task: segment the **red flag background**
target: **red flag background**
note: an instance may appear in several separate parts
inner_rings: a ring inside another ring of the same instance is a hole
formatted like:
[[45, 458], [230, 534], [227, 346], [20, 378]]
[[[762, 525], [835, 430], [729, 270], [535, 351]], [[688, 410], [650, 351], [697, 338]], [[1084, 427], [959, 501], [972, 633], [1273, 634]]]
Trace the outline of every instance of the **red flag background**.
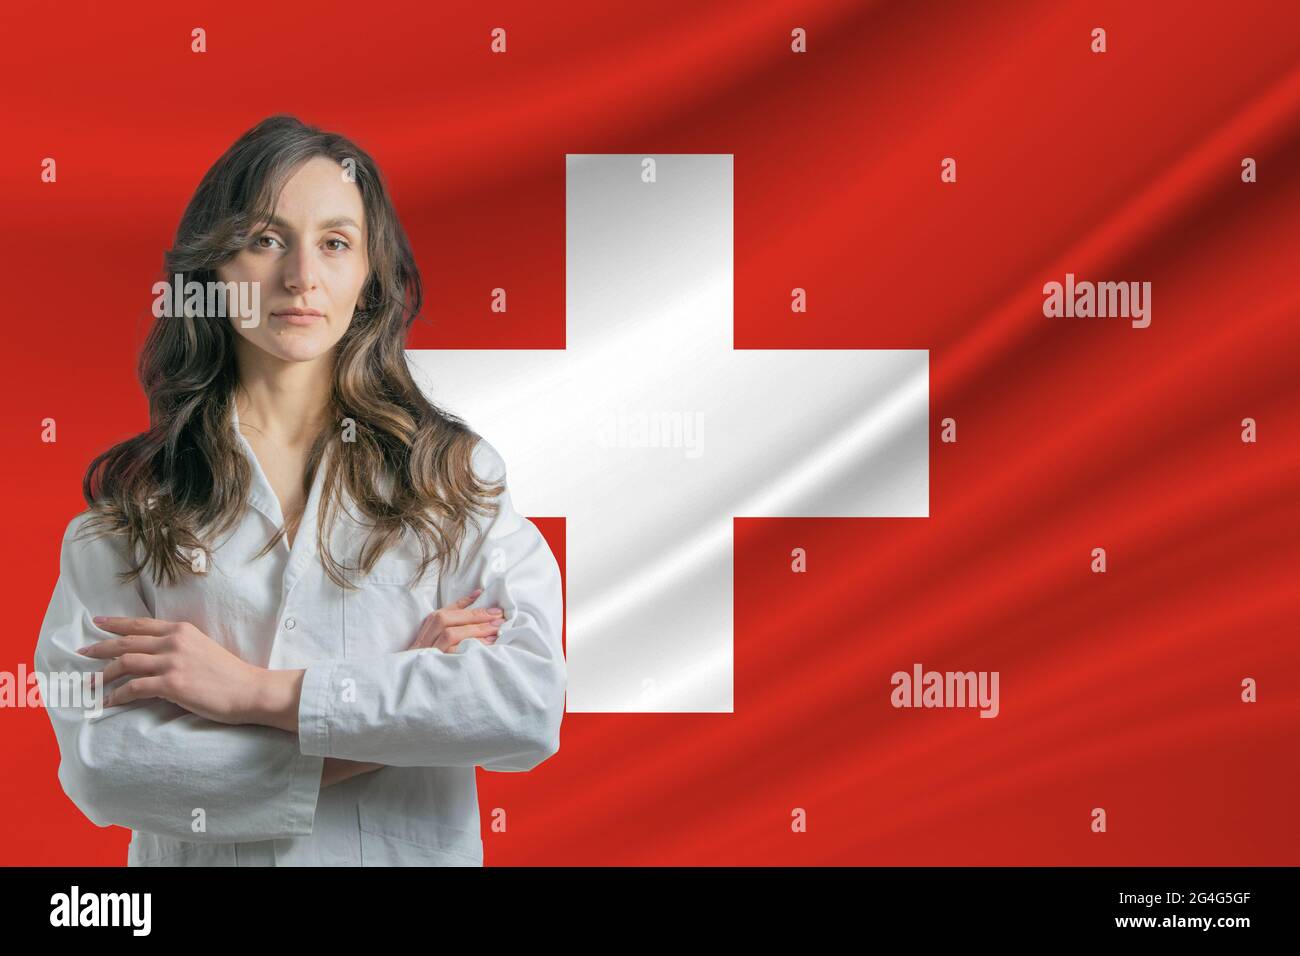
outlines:
[[[57, 571], [58, 546], [92, 455], [147, 426], [146, 405], [133, 373], [165, 247], [202, 172], [249, 125], [281, 111], [354, 137], [385, 169], [431, 296], [412, 348], [564, 347], [565, 153], [734, 153], [735, 332], [737, 348], [927, 348], [931, 355], [931, 506], [929, 519], [736, 520], [735, 714], [568, 715], [560, 752], [529, 775], [478, 774], [487, 864], [1300, 864], [1298, 569], [1300, 458], [1300, 10], [1294, 2], [813, 2], [607, 4], [319, 2], [309, 5], [223, 3], [6, 3], [3, 16], [6, 371], [3, 380], [6, 629], [0, 640], [0, 670], [28, 667]], [[93, 827], [60, 791], [54, 734], [40, 709], [0, 708], [0, 863], [121, 865], [130, 832]], [[1002, 713], [891, 708], [889, 675], [918, 661], [941, 670], [999, 670]], [[1070, 272], [1083, 279], [1152, 282], [1152, 323], [1044, 317], [1042, 285]], [[563, 565], [563, 516], [537, 518]], [[510, 289], [510, 313], [489, 312], [491, 288]], [[489, 53], [492, 28], [508, 30], [508, 54]], [[791, 548], [808, 550], [809, 573], [791, 574]], [[793, 287], [808, 289], [809, 312], [790, 313]], [[207, 53], [190, 52], [193, 27], [207, 30]], [[57, 183], [40, 181], [43, 158], [57, 159]], [[957, 160], [957, 183], [940, 182], [943, 158]], [[1107, 549], [1107, 573], [1090, 571], [1094, 547]], [[790, 51], [794, 28], [807, 30], [808, 53]], [[941, 419], [955, 419], [958, 442], [940, 441]], [[42, 419], [56, 419], [57, 443], [41, 442]], [[1258, 421], [1258, 442], [1240, 440], [1245, 417]], [[1091, 52], [1093, 28], [1107, 30], [1107, 52]], [[508, 811], [508, 833], [489, 827], [496, 807]], [[1241, 700], [1245, 677], [1258, 682], [1258, 702]], [[1257, 161], [1258, 182], [1242, 182], [1244, 158]], [[1107, 832], [1090, 829], [1095, 807], [1107, 810]], [[807, 833], [791, 832], [795, 809], [807, 811]]]

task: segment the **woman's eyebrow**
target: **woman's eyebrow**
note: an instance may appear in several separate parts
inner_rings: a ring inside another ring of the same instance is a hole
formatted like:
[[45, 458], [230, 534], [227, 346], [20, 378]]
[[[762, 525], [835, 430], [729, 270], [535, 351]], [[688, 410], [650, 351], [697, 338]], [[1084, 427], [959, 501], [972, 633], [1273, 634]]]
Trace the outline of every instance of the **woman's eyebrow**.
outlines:
[[[337, 228], [341, 226], [350, 226], [361, 232], [361, 226], [349, 216], [339, 216], [324, 221], [317, 224], [317, 230], [323, 230]], [[293, 231], [293, 227], [278, 216], [272, 216], [266, 223], [266, 227], [274, 227], [286, 231]]]
[[341, 226], [350, 226], [360, 231], [360, 225], [351, 218], [346, 216], [335, 217], [320, 223], [317, 228], [322, 230], [326, 229], [337, 228]]

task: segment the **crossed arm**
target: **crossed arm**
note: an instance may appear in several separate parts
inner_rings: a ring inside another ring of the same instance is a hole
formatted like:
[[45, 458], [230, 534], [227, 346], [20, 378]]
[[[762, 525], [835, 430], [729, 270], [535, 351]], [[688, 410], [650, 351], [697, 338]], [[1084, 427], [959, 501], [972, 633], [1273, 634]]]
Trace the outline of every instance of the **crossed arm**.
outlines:
[[[199, 716], [221, 723], [262, 725], [297, 734], [305, 669], [272, 670], [245, 662], [189, 623], [130, 617], [94, 617], [94, 623], [102, 630], [121, 636], [76, 649], [81, 655], [110, 662], [103, 670], [104, 687], [124, 678], [125, 682], [104, 697], [105, 708], [150, 698], [167, 700]], [[489, 645], [495, 641], [504, 613], [501, 608], [467, 609], [483, 590], [479, 589], [428, 616], [408, 650], [430, 647], [449, 653], [463, 640], [478, 639]], [[383, 768], [383, 763], [324, 757], [321, 788], [357, 775]]]

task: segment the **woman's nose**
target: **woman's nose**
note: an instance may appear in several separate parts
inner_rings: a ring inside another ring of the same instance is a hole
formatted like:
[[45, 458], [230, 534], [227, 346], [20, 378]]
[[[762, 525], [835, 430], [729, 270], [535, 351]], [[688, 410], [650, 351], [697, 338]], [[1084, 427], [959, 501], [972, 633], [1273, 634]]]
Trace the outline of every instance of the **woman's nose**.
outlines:
[[284, 282], [286, 289], [297, 294], [312, 290], [316, 287], [317, 279], [315, 274], [312, 250], [300, 247], [288, 255], [282, 260], [284, 267]]

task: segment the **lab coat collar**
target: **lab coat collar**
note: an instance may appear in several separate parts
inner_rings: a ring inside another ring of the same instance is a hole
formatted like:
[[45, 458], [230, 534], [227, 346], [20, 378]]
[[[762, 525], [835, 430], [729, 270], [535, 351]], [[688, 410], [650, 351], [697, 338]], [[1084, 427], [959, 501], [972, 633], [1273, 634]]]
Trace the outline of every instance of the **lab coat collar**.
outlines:
[[249, 492], [248, 504], [262, 514], [277, 528], [284, 524], [278, 499], [269, 483], [250, 445], [240, 430], [237, 411], [233, 395], [230, 400], [230, 415], [231, 427], [238, 446], [243, 451], [250, 464], [252, 476], [252, 485]]
[[[289, 561], [285, 573], [285, 588], [290, 587], [299, 578], [307, 563], [316, 551], [316, 523], [328, 460], [333, 446], [328, 446], [317, 468], [292, 545], [282, 538], [278, 546], [288, 549]], [[230, 422], [238, 444], [249, 462], [253, 480], [249, 495], [249, 505], [262, 514], [278, 529], [284, 525], [284, 518], [278, 499], [251, 445], [239, 430], [239, 419], [232, 395]]]

